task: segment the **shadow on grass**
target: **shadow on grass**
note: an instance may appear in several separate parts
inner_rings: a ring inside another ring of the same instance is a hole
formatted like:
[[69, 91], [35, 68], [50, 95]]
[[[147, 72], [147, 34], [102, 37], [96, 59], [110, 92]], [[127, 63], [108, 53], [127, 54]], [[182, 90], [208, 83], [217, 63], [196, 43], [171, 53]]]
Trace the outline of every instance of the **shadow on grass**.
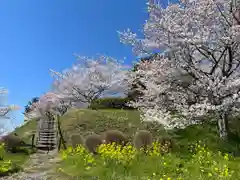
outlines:
[[192, 144], [198, 142], [196, 141], [200, 141], [208, 147], [208, 149], [214, 152], [220, 151], [224, 153], [229, 153], [235, 156], [240, 156], [240, 140], [239, 135], [233, 132], [233, 131], [229, 132], [229, 136], [228, 141], [223, 141], [223, 140], [219, 138], [219, 135], [216, 122], [211, 122], [213, 123], [206, 123], [199, 125], [193, 125], [188, 127], [184, 129], [173, 130], [173, 131], [169, 133], [170, 135], [175, 141], [177, 145], [177, 149], [174, 151], [177, 152], [177, 151], [183, 155], [185, 155], [189, 153], [189, 144]]

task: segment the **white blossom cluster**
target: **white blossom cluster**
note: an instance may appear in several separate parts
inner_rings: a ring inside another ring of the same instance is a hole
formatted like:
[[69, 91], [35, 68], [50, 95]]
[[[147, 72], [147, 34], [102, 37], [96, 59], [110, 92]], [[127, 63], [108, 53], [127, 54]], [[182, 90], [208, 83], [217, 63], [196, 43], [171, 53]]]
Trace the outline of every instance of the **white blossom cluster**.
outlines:
[[126, 81], [127, 70], [123, 63], [114, 59], [110, 57], [102, 56], [97, 57], [99, 58], [94, 58], [78, 56], [78, 62], [69, 69], [67, 69], [62, 72], [58, 72], [50, 69], [52, 75], [54, 79], [52, 90], [51, 92], [44, 94], [40, 97], [38, 102], [32, 104], [30, 108], [32, 110], [25, 115], [29, 118], [37, 118], [37, 119], [45, 117], [47, 112], [56, 115], [62, 115], [63, 111], [61, 109], [74, 107], [77, 104], [81, 103], [82, 107], [86, 107], [95, 99], [105, 95], [111, 95], [115, 93], [124, 93], [128, 87]]
[[[159, 1], [149, 1], [148, 6], [149, 17], [144, 26], [144, 38], [140, 38], [134, 33], [129, 30], [123, 32], [119, 32], [121, 43], [133, 45], [133, 50], [137, 55], [149, 54], [157, 49], [164, 52], [156, 58], [149, 62], [140, 63], [137, 71], [130, 73], [128, 82], [132, 83], [137, 78], [140, 82], [146, 86], [146, 89], [142, 88], [137, 89], [144, 94], [136, 102], [132, 102], [132, 106], [139, 108], [143, 113], [144, 119], [156, 119], [169, 128], [178, 127], [184, 127], [189, 124], [194, 123], [193, 119], [213, 111], [221, 113], [225, 113], [239, 110], [240, 80], [240, 49], [239, 45], [240, 25], [240, 12], [236, 2], [228, 0], [182, 0], [178, 3], [169, 4], [166, 8], [161, 7]], [[190, 79], [186, 87], [180, 81], [182, 74], [188, 74]], [[183, 116], [177, 118], [170, 113], [169, 108], [173, 108], [182, 114]]]
[[51, 92], [49, 92], [44, 94], [39, 98], [38, 102], [32, 103], [31, 107], [30, 105], [31, 110], [28, 114], [27, 112], [26, 115], [29, 119], [33, 118], [40, 119], [38, 118], [43, 118], [47, 116], [47, 112], [51, 113], [55, 115], [61, 113], [56, 109], [65, 104], [61, 103], [63, 98], [64, 97], [59, 94], [58, 94]]

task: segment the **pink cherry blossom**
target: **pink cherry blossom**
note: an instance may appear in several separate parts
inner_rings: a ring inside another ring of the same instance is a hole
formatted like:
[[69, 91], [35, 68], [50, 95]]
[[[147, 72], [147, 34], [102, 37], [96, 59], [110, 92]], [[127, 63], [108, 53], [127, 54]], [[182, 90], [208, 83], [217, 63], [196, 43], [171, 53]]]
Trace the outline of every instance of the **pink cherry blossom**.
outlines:
[[[218, 121], [221, 137], [227, 137], [227, 114], [239, 111], [240, 83], [240, 46], [239, 42], [240, 38], [240, 27], [239, 2], [235, 1], [213, 0], [183, 0], [177, 3], [170, 4], [164, 9], [157, 0], [148, 2], [148, 7], [149, 17], [143, 27], [144, 38], [139, 38], [137, 34], [128, 29], [119, 33], [121, 43], [132, 45], [134, 53], [138, 55], [150, 54], [156, 49], [162, 52], [162, 55], [154, 58], [150, 63], [142, 63], [139, 67], [137, 71], [130, 73], [128, 82], [132, 83], [137, 77], [140, 82], [146, 86], [146, 89], [139, 87], [139, 91], [144, 95], [135, 102], [131, 102], [133, 106], [138, 107], [145, 119], [156, 119], [168, 128], [179, 127], [185, 127], [190, 124], [197, 123], [196, 119], [210, 112], [217, 112], [219, 119]], [[174, 109], [181, 113], [183, 116], [177, 118], [171, 114], [169, 109]], [[183, 83], [181, 77], [187, 74], [189, 78], [188, 82]]]

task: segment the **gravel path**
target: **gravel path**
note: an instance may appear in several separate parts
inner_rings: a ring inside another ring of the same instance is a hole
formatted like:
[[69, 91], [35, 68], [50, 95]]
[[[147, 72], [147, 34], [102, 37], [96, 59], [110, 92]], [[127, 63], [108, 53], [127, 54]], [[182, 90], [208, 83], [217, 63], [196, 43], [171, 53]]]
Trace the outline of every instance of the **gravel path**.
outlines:
[[24, 164], [22, 172], [19, 172], [10, 176], [0, 178], [0, 180], [58, 180], [63, 179], [58, 175], [56, 173], [55, 168], [56, 166], [60, 161], [61, 160], [57, 151], [54, 151], [50, 152], [48, 154], [43, 152], [38, 152], [30, 156], [29, 160]]

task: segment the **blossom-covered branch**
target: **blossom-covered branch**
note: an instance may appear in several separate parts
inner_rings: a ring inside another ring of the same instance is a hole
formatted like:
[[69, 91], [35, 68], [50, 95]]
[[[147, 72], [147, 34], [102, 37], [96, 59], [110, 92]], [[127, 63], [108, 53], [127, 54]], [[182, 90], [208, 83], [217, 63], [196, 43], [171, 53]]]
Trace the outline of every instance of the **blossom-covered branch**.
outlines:
[[[160, 121], [168, 127], [171, 127], [176, 125], [184, 127], [192, 123], [195, 117], [204, 115], [210, 112], [218, 112], [220, 118], [219, 122], [220, 134], [221, 138], [227, 136], [227, 121], [225, 115], [230, 112], [239, 110], [240, 86], [240, 56], [239, 39], [240, 31], [238, 3], [233, 1], [213, 0], [182, 0], [178, 3], [169, 4], [165, 9], [156, 1], [149, 1], [148, 5], [149, 17], [144, 26], [144, 39], [139, 39], [137, 35], [129, 30], [123, 32], [119, 32], [122, 43], [133, 45], [133, 51], [137, 54], [143, 54], [150, 53], [157, 49], [163, 52], [159, 57], [154, 59], [150, 64], [142, 63], [138, 70], [132, 73], [129, 80], [132, 82], [137, 76], [147, 88], [141, 89], [143, 96], [136, 102], [133, 105], [143, 111], [145, 117], [151, 117]], [[185, 85], [179, 82], [183, 74], [187, 74], [191, 80]], [[181, 118], [174, 118], [168, 108], [176, 110], [182, 114]], [[165, 102], [168, 97], [168, 103]]]
[[88, 57], [78, 56], [78, 62], [72, 66], [72, 68], [66, 70], [61, 73], [53, 70], [50, 71], [55, 79], [53, 84], [53, 88], [54, 92], [58, 93], [65, 97], [65, 98], [74, 102], [82, 103], [82, 106], [87, 106], [93, 100], [102, 96], [107, 95], [112, 95], [120, 93], [124, 93], [127, 89], [125, 82], [126, 70], [122, 63], [110, 57], [104, 56], [99, 56], [96, 58], [92, 58]]

